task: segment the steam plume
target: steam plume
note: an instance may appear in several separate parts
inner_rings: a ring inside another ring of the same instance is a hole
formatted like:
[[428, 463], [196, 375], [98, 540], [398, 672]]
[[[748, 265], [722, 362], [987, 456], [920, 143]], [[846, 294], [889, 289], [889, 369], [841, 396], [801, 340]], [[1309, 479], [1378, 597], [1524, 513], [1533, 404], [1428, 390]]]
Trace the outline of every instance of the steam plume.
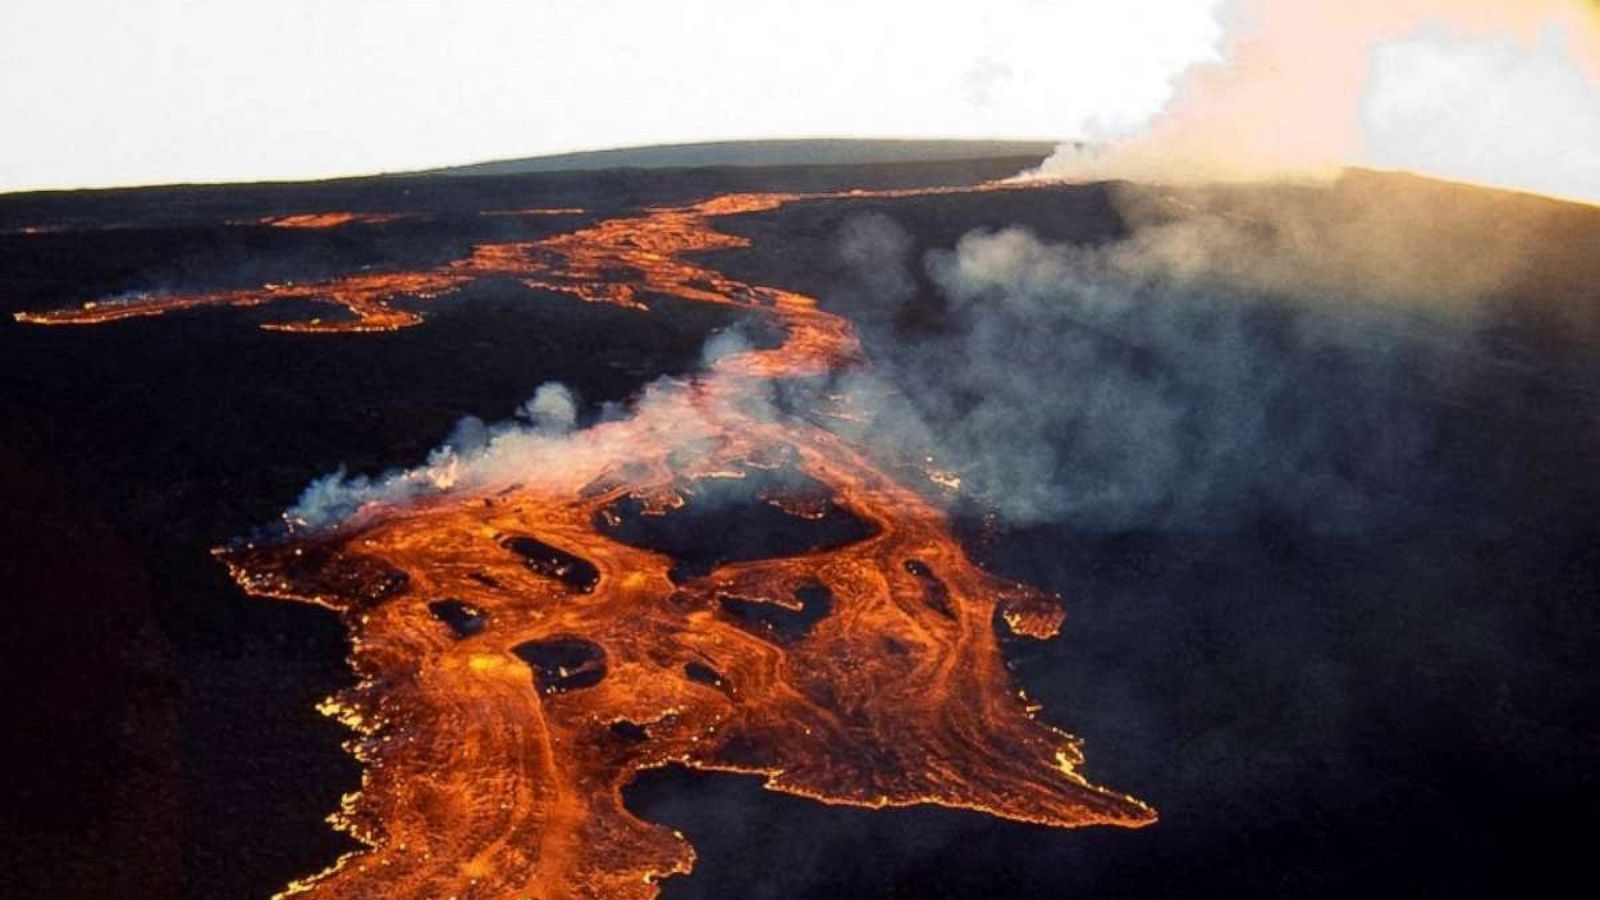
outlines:
[[460, 420], [444, 443], [432, 451], [424, 465], [409, 469], [389, 471], [375, 478], [349, 474], [343, 467], [310, 483], [284, 517], [292, 527], [323, 528], [348, 518], [369, 503], [396, 504], [459, 487], [467, 487], [537, 476], [539, 468], [526, 463], [558, 464], [563, 454], [575, 452], [569, 437], [577, 420], [577, 402], [569, 389], [555, 382], [541, 385], [510, 421], [490, 425], [471, 415]]
[[[1433, 397], [1445, 393], [1467, 339], [1466, 319], [1447, 312], [1452, 298], [1440, 295], [1423, 304], [1369, 303], [1358, 294], [1332, 302], [1340, 291], [1376, 290], [1376, 261], [1345, 255], [1353, 275], [1339, 281], [1336, 262], [1327, 262], [1323, 281], [1293, 276], [1310, 253], [1279, 260], [1246, 229], [1205, 217], [1135, 230], [1129, 238], [1098, 247], [1049, 243], [1020, 228], [968, 233], [952, 250], [932, 250], [922, 261], [929, 280], [948, 304], [943, 329], [879, 347], [876, 373], [857, 376], [846, 389], [875, 415], [865, 438], [875, 446], [919, 449], [960, 474], [964, 489], [1011, 523], [1059, 522], [1094, 532], [1151, 529], [1226, 531], [1282, 518], [1331, 532], [1396, 522], [1426, 497]], [[886, 236], [894, 224], [876, 219], [844, 228], [839, 259], [858, 266], [868, 288], [915, 261], [902, 242]], [[1182, 263], [1190, 254], [1210, 260], [1204, 270]], [[1459, 298], [1474, 285], [1467, 279], [1448, 288]]]
[[1600, 202], [1600, 14], [1589, 0], [1352, 0], [1340, 3], [1306, 3], [1299, 0], [1235, 0], [1220, 11], [1229, 32], [1223, 63], [1194, 66], [1184, 75], [1167, 106], [1138, 133], [1121, 135], [1103, 146], [1064, 145], [1039, 171], [1046, 176], [1181, 181], [1324, 175], [1347, 164], [1402, 169], [1454, 179]]

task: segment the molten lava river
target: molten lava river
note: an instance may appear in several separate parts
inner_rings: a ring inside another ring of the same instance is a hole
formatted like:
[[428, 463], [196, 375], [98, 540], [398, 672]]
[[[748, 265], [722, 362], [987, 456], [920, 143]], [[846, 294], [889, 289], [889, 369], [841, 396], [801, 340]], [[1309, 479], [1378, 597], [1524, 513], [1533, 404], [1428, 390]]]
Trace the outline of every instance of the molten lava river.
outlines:
[[746, 243], [712, 228], [716, 217], [774, 208], [798, 195], [728, 195], [685, 207], [657, 208], [537, 242], [486, 245], [442, 268], [206, 295], [140, 298], [20, 317], [42, 323], [94, 322], [210, 304], [252, 305], [287, 296], [345, 305], [355, 319], [277, 326], [294, 330], [366, 330], [410, 326], [420, 317], [390, 307], [391, 299], [442, 294], [476, 278], [508, 276], [585, 299], [645, 309], [654, 295], [745, 307], [772, 318], [786, 336], [780, 346], [722, 355], [694, 378], [651, 385], [626, 417], [560, 436], [552, 462], [454, 483], [435, 472], [431, 489], [364, 506], [336, 525], [215, 551], [247, 592], [336, 609], [351, 632], [358, 685], [324, 705], [358, 733], [349, 746], [366, 768], [360, 792], [346, 797], [334, 823], [367, 846], [285, 892], [354, 898], [654, 898], [661, 878], [691, 871], [695, 853], [682, 834], [637, 819], [622, 803], [622, 789], [642, 770], [670, 765], [761, 776], [768, 788], [829, 803], [871, 807], [935, 804], [1052, 826], [1143, 825], [1155, 820], [1149, 806], [1084, 780], [1077, 740], [1039, 721], [1003, 662], [997, 628], [1039, 639], [1052, 636], [1063, 618], [1058, 598], [986, 574], [966, 555], [937, 504], [890, 477], [843, 437], [765, 403], [773, 381], [821, 375], [864, 363], [850, 324], [803, 295], [734, 281], [687, 255]]

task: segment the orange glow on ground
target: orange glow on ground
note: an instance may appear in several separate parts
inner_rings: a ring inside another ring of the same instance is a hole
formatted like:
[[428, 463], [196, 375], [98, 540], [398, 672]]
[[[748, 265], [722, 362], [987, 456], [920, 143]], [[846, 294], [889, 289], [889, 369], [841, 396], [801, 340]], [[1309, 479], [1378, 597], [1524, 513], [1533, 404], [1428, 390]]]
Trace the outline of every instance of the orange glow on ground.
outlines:
[[254, 223], [280, 228], [315, 229], [333, 228], [353, 224], [383, 224], [417, 218], [414, 214], [400, 213], [377, 213], [327, 212], [325, 213], [310, 213], [265, 217]]
[[[742, 240], [701, 228], [704, 217], [770, 209], [802, 195], [741, 194], [715, 198], [691, 207], [654, 209], [649, 216], [603, 222], [587, 230], [538, 241], [478, 245], [469, 256], [430, 270], [361, 273], [322, 281], [271, 283], [248, 289], [181, 293], [153, 293], [89, 300], [76, 307], [13, 314], [16, 321], [39, 325], [88, 325], [204, 307], [250, 308], [282, 300], [313, 301], [339, 308], [349, 316], [332, 319], [318, 317], [260, 325], [263, 329], [299, 333], [349, 333], [391, 331], [420, 324], [424, 316], [392, 305], [399, 300], [428, 300], [454, 291], [468, 283], [487, 278], [516, 278], [531, 287], [561, 290], [592, 301], [645, 309], [639, 293], [654, 291], [703, 302], [735, 304], [759, 303], [781, 292], [743, 290], [738, 297], [713, 289], [693, 289], [689, 283], [700, 277], [720, 278], [715, 272], [664, 258], [688, 250], [743, 246]], [[812, 199], [844, 197], [893, 197], [972, 190], [1023, 189], [1026, 185], [1006, 184], [974, 187], [841, 192], [803, 195]], [[288, 217], [308, 223], [283, 227], [333, 228], [357, 214], [335, 212]], [[581, 213], [576, 209], [506, 211], [505, 215]], [[637, 281], [630, 268], [645, 274]]]
[[[346, 798], [334, 823], [369, 846], [286, 892], [343, 898], [654, 898], [661, 878], [691, 870], [695, 852], [681, 834], [635, 818], [622, 804], [622, 790], [640, 771], [672, 764], [761, 776], [768, 788], [829, 803], [868, 807], [938, 804], [1057, 827], [1149, 824], [1155, 813], [1139, 801], [1085, 781], [1077, 739], [1039, 721], [1005, 666], [997, 627], [1035, 638], [1053, 636], [1063, 619], [1059, 599], [987, 574], [967, 556], [938, 506], [885, 473], [858, 447], [800, 418], [760, 412], [771, 380], [817, 375], [862, 363], [852, 325], [803, 295], [735, 280], [685, 255], [746, 243], [713, 228], [714, 217], [779, 207], [796, 195], [747, 193], [615, 219], [539, 242], [479, 246], [469, 257], [431, 272], [346, 279], [305, 289], [380, 322], [392, 297], [437, 294], [486, 275], [508, 275], [588, 300], [644, 309], [651, 294], [743, 307], [771, 317], [787, 334], [782, 346], [725, 355], [694, 379], [653, 384], [630, 417], [570, 434], [561, 467], [532, 467], [502, 482], [443, 492], [400, 506], [369, 505], [335, 530], [216, 551], [243, 589], [258, 596], [317, 603], [339, 612], [354, 638], [351, 663], [361, 683], [322, 707], [357, 732], [349, 747], [365, 766], [362, 790]], [[852, 539], [685, 572], [667, 555], [621, 539], [618, 523], [670, 517], [716, 487], [786, 472], [822, 490], [762, 488], [756, 501], [807, 523], [843, 514], [863, 527]], [[189, 304], [266, 302], [279, 294], [200, 295]], [[152, 303], [128, 315], [162, 311]]]

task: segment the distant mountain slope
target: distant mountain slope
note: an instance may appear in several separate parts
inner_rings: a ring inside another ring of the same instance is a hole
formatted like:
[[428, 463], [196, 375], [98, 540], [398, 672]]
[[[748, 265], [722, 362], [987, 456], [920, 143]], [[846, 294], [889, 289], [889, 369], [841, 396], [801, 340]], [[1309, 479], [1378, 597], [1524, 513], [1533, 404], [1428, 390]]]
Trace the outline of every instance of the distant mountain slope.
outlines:
[[804, 165], [847, 165], [960, 160], [1038, 156], [1041, 160], [1053, 151], [1054, 143], [1039, 141], [797, 139], [791, 140], [735, 141], [643, 146], [495, 161], [429, 170], [417, 174], [475, 176], [630, 168], [762, 167]]

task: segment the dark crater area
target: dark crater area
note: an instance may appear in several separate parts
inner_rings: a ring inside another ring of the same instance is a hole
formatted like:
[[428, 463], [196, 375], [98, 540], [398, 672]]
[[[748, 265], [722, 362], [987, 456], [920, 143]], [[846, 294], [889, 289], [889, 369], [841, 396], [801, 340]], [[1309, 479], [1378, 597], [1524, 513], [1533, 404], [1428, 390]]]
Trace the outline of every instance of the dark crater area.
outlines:
[[955, 619], [955, 611], [950, 601], [948, 587], [943, 580], [939, 578], [927, 564], [918, 559], [908, 559], [902, 564], [906, 571], [918, 579], [922, 586], [924, 604], [948, 619]]
[[429, 603], [428, 607], [431, 614], [447, 626], [457, 638], [466, 638], [482, 632], [488, 621], [487, 614], [472, 606], [456, 599], [444, 599]]
[[591, 593], [599, 582], [600, 575], [596, 566], [589, 561], [528, 536], [514, 536], [503, 540], [503, 546], [522, 557], [526, 566], [531, 570], [541, 575], [559, 580], [576, 592], [585, 594]]
[[793, 644], [805, 638], [815, 625], [831, 613], [833, 608], [833, 594], [824, 584], [814, 583], [796, 589], [793, 607], [764, 600], [757, 600], [726, 594], [717, 597], [720, 611], [745, 630], [781, 645]]
[[543, 694], [561, 693], [593, 686], [601, 682], [606, 673], [606, 654], [599, 644], [572, 636], [520, 643], [512, 648], [514, 653], [531, 668], [536, 688]]
[[642, 501], [628, 494], [598, 511], [595, 525], [606, 535], [622, 542], [671, 555], [676, 562], [668, 574], [678, 584], [707, 574], [720, 564], [750, 560], [794, 556], [854, 543], [874, 534], [869, 525], [833, 501], [826, 487], [795, 469], [744, 466], [739, 477], [706, 477], [678, 487], [684, 504], [661, 514], [647, 512]]
[[684, 665], [684, 673], [691, 681], [726, 691], [731, 690], [731, 686], [726, 682], [723, 676], [710, 666], [696, 661], [690, 661]]

